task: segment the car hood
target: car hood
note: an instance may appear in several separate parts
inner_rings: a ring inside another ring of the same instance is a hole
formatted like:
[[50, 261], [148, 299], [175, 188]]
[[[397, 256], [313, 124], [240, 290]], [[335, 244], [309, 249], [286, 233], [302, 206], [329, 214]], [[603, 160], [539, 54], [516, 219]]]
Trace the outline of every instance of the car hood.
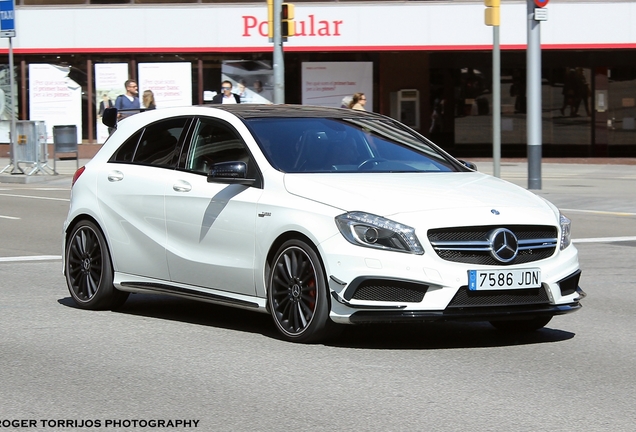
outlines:
[[[503, 223], [509, 220], [514, 223], [554, 224], [559, 211], [541, 198], [518, 186], [500, 179], [477, 172], [454, 173], [386, 173], [352, 174], [286, 174], [284, 180], [286, 189], [289, 193], [347, 211], [363, 211], [386, 217], [401, 215], [400, 220], [405, 222], [412, 218], [407, 215], [426, 213], [427, 220], [436, 225], [453, 225]], [[495, 221], [493, 216], [500, 216]]]

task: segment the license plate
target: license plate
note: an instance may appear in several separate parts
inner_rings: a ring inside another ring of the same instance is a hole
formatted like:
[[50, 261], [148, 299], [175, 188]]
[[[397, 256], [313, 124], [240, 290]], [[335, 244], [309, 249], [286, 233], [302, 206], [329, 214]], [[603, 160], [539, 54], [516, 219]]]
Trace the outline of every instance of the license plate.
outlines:
[[537, 288], [541, 286], [541, 273], [539, 268], [530, 268], [528, 269], [494, 270], [468, 270], [469, 290], [487, 290]]

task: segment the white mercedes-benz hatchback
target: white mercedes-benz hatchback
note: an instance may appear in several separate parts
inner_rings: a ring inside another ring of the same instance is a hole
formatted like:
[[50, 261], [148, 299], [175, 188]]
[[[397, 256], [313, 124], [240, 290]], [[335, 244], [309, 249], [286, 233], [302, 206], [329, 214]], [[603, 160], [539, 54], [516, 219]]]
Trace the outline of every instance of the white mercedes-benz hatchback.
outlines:
[[549, 202], [520, 187], [473, 170], [398, 121], [376, 114], [345, 109], [286, 105], [221, 105], [160, 109], [137, 114], [122, 120], [97, 155], [74, 175], [69, 214], [64, 225], [64, 272], [71, 296], [82, 309], [120, 308], [130, 293], [162, 293], [270, 313], [283, 338], [304, 343], [321, 340], [343, 324], [460, 320], [487, 321], [500, 329], [522, 331], [540, 329], [554, 316], [579, 310], [582, 296], [577, 250], [570, 242], [570, 220]]

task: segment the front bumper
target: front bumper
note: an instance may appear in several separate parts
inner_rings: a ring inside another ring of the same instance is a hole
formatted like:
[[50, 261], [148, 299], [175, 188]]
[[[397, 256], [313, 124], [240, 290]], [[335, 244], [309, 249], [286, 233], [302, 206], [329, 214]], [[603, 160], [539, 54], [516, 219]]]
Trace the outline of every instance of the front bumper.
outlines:
[[504, 266], [511, 269], [524, 269], [537, 266], [541, 271], [541, 284], [539, 288], [525, 289], [468, 291], [468, 271], [486, 266], [442, 260], [433, 250], [421, 255], [390, 252], [355, 246], [336, 236], [320, 245], [327, 275], [331, 303], [330, 318], [336, 323], [348, 324], [370, 322], [457, 320], [488, 321], [492, 320], [533, 318], [539, 315], [550, 316], [572, 312], [580, 308], [579, 300], [585, 295], [579, 288], [580, 273], [577, 250], [572, 245], [548, 258], [525, 264]]
[[424, 322], [441, 321], [485, 321], [527, 319], [543, 316], [555, 316], [575, 312], [581, 308], [579, 301], [565, 305], [549, 305], [522, 307], [467, 308], [460, 311], [451, 310], [447, 311], [368, 311], [370, 310], [355, 312], [349, 316], [349, 322], [353, 324], [382, 323]]
[[[512, 290], [470, 291], [466, 285], [459, 288], [448, 305], [442, 310], [428, 310], [422, 306], [429, 286], [402, 280], [371, 280], [372, 283], [383, 283], [385, 287], [373, 287], [374, 291], [385, 293], [390, 286], [398, 297], [390, 301], [355, 301], [361, 295], [368, 296], [371, 291], [367, 289], [367, 278], [359, 278], [340, 294], [336, 290], [331, 290], [332, 302], [332, 320], [339, 323], [359, 324], [372, 323], [451, 321], [489, 321], [531, 319], [540, 317], [560, 315], [575, 312], [581, 308], [580, 300], [587, 295], [578, 285], [581, 272], [578, 270], [551, 286], [545, 283], [539, 288]], [[562, 303], [554, 304], [552, 289], [560, 291]], [[417, 296], [421, 296], [421, 300], [417, 301]], [[419, 306], [413, 305], [416, 300]]]

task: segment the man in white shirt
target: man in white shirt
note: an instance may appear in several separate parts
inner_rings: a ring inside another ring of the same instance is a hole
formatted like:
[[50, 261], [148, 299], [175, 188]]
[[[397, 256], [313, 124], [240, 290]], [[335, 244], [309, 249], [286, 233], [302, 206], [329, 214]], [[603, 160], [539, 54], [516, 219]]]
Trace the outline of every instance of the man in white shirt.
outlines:
[[214, 96], [212, 100], [212, 104], [240, 104], [240, 97], [232, 92], [232, 83], [226, 80], [222, 82], [221, 88], [222, 92]]

